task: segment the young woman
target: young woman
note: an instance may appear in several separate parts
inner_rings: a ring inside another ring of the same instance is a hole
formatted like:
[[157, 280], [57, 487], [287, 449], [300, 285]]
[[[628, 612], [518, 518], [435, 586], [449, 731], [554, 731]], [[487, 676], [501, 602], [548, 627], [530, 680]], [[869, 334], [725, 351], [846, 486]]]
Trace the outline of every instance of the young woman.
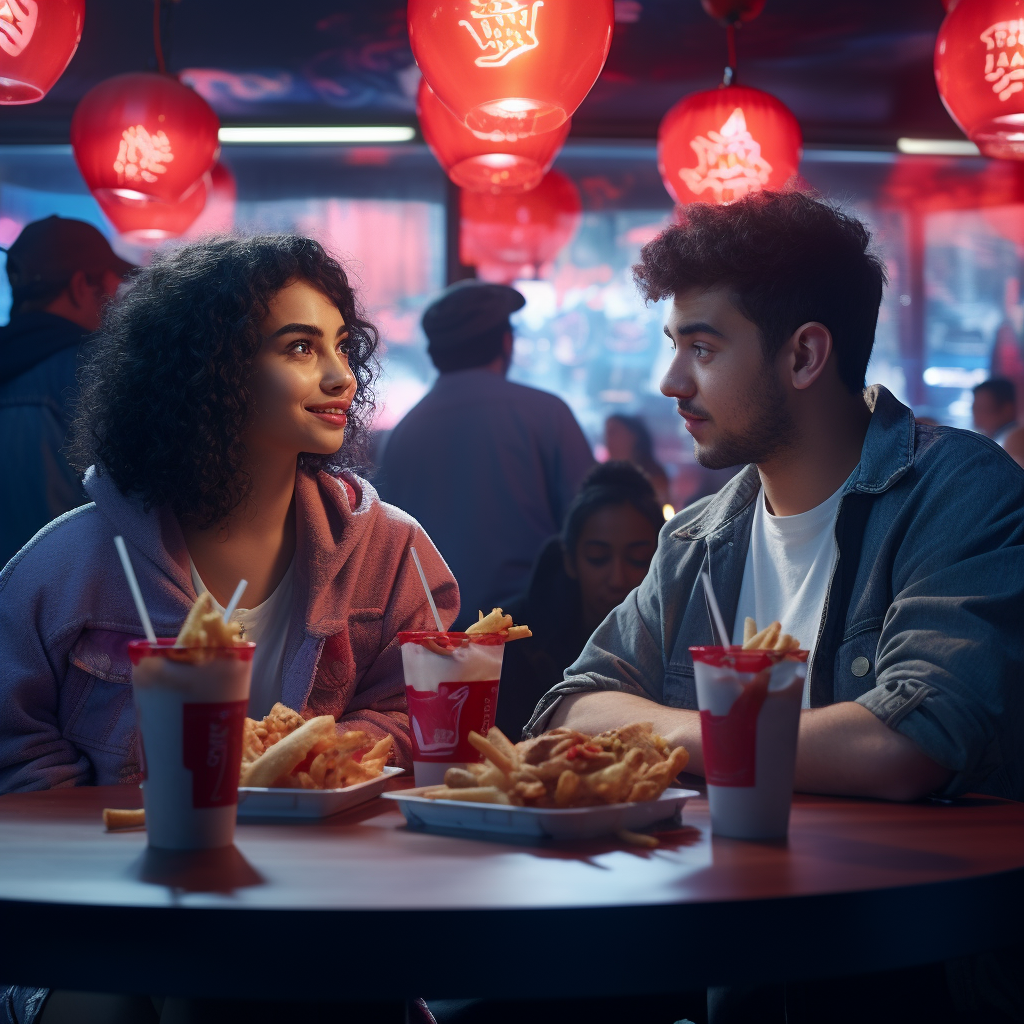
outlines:
[[91, 503], [48, 525], [7, 564], [0, 581], [0, 792], [133, 780], [139, 774], [127, 642], [143, 634], [112, 540], [124, 536], [157, 634], [175, 636], [197, 594], [205, 588], [222, 607], [242, 577], [249, 581], [239, 619], [247, 638], [257, 642], [249, 715], [261, 718], [278, 699], [306, 716], [332, 714], [345, 726], [394, 735], [396, 764], [408, 764], [410, 753], [398, 631], [434, 626], [409, 550], [415, 544], [443, 619], [449, 624], [458, 612], [458, 586], [416, 521], [380, 501], [372, 487], [353, 472], [371, 402], [377, 332], [360, 314], [343, 268], [314, 241], [292, 235], [204, 241], [172, 250], [138, 273], [111, 307], [82, 389], [75, 452]]
[[550, 539], [535, 563], [528, 590], [505, 609], [518, 622], [528, 623], [535, 636], [524, 642], [507, 645], [505, 650], [496, 722], [514, 740], [518, 740], [540, 697], [562, 679], [564, 670], [576, 660], [590, 636], [606, 616], [646, 577], [664, 519], [650, 480], [631, 463], [618, 461], [597, 465], [585, 478], [566, 515], [561, 536]]

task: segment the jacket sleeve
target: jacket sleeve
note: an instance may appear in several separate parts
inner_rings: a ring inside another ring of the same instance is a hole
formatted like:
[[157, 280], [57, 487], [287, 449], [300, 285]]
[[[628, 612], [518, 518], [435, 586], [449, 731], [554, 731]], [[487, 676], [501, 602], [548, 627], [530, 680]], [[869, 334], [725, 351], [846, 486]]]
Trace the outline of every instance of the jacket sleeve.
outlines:
[[0, 703], [0, 793], [37, 790], [90, 783], [93, 769], [84, 753], [62, 736], [58, 723], [58, 694], [66, 671], [68, 653], [78, 630], [65, 631], [64, 635], [44, 640], [45, 614], [41, 588], [35, 584], [33, 570], [38, 560], [21, 556], [12, 561], [0, 576]]
[[[893, 599], [881, 629], [876, 658], [876, 686], [857, 699], [885, 723], [913, 740], [923, 753], [955, 774], [943, 795], [954, 796], [975, 788], [986, 779], [996, 782], [996, 791], [1024, 796], [1024, 633], [1024, 473], [1008, 462], [994, 466], [978, 441], [977, 457], [963, 458], [931, 487], [914, 489], [926, 497], [913, 512], [893, 570]], [[954, 508], [956, 520], [970, 526], [961, 530], [953, 527]]]
[[374, 660], [361, 679], [344, 715], [337, 721], [346, 728], [361, 728], [377, 738], [389, 732], [395, 740], [394, 762], [400, 767], [411, 768], [412, 757], [399, 632], [436, 629], [435, 623], [408, 548], [415, 545], [443, 624], [447, 629], [456, 618], [459, 608], [458, 586], [445, 562], [425, 532], [417, 525], [408, 535], [384, 611], [380, 648]]
[[565, 671], [563, 680], [542, 697], [524, 731], [526, 737], [535, 736], [544, 731], [551, 716], [563, 697], [583, 692], [619, 691], [661, 702], [665, 675], [665, 622], [662, 605], [663, 560], [666, 556], [665, 531], [657, 553], [645, 580], [620, 605], [611, 612], [590, 638], [576, 662]]

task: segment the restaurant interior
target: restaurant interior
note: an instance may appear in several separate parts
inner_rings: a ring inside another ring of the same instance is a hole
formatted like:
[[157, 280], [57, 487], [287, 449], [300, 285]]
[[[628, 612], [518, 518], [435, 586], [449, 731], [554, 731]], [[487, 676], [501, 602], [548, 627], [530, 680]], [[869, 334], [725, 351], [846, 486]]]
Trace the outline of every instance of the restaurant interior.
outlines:
[[[649, 435], [656, 525], [718, 490], [737, 472], [698, 461], [691, 424], [661, 388], [677, 354], [664, 336], [673, 298], [645, 302], [633, 274], [643, 249], [700, 202], [726, 207], [758, 192], [806, 192], [865, 223], [887, 276], [866, 378], [912, 410], [907, 423], [976, 430], [975, 387], [994, 377], [1024, 383], [1024, 0], [201, 0], [0, 0], [0, 324], [13, 314], [4, 258], [27, 225], [55, 215], [95, 226], [122, 260], [145, 269], [183, 245], [219, 235], [296, 234], [315, 239], [347, 269], [366, 318], [381, 332], [365, 478], [372, 482], [397, 427], [439, 380], [421, 318], [445, 287], [473, 279], [518, 290], [508, 380], [555, 396], [569, 408], [598, 464], [616, 458], [615, 423], [641, 423]], [[686, 798], [667, 786], [687, 760], [648, 734], [643, 755], [664, 777], [654, 799], [676, 794], [674, 825], [647, 836], [657, 814], [587, 833], [502, 832], [501, 816], [561, 802], [563, 777], [545, 789], [509, 740], [472, 732], [470, 759], [444, 759], [448, 819], [402, 804], [388, 726], [360, 748], [332, 788], [325, 767], [305, 798], [375, 783], [371, 802], [342, 801], [302, 822], [304, 804], [243, 803], [221, 842], [172, 854], [157, 841], [158, 818], [137, 791], [139, 765], [89, 796], [77, 782], [11, 784], [19, 769], [0, 736], [0, 1024], [103, 1024], [302, 1021], [395, 1024], [612, 1024], [807, 1024], [864, 1020], [980, 1024], [1021, 1021], [1024, 804], [999, 797], [1020, 784], [1009, 768], [987, 795], [866, 798], [823, 787], [793, 797], [794, 717], [781, 832], [730, 832], [694, 774]], [[77, 644], [60, 663], [89, 682], [63, 736], [85, 735], [143, 676], [136, 644], [172, 647], [145, 558], [126, 531], [100, 587], [122, 592], [135, 639], [115, 649]], [[421, 618], [390, 650], [403, 714], [414, 660], [490, 643], [501, 644], [531, 631], [483, 608], [477, 634], [451, 632], [458, 604], [447, 565], [412, 519], [393, 513], [420, 548], [394, 577], [410, 587]], [[310, 673], [366, 672], [392, 611], [367, 601], [352, 614], [352, 646], [301, 648]], [[889, 605], [849, 616], [835, 663], [858, 686], [881, 676]], [[1010, 583], [983, 645], [1003, 650], [1003, 683], [1021, 668], [1019, 585]], [[243, 755], [242, 788], [298, 792], [326, 750], [310, 741], [285, 770], [259, 781]], [[729, 552], [692, 582], [707, 642], [731, 649], [715, 595]], [[255, 714], [259, 754], [344, 708], [294, 704], [279, 735]], [[771, 650], [769, 674], [801, 643], [748, 620], [743, 655]], [[581, 733], [564, 757], [627, 763], [621, 737], [593, 747]], [[59, 647], [42, 600], [3, 620], [0, 644], [25, 620]], [[701, 690], [700, 669], [678, 669], [666, 647], [655, 660], [666, 686]], [[1019, 508], [987, 530], [1020, 566]], [[24, 592], [25, 551], [0, 575], [0, 603]], [[926, 704], [925, 691], [892, 690], [889, 725]], [[457, 451], [438, 451], [438, 475], [470, 474]], [[877, 549], [914, 533], [900, 508]], [[330, 523], [347, 522], [360, 497], [350, 484]], [[1020, 734], [1018, 696], [1007, 699], [1000, 728]], [[95, 760], [129, 758], [104, 732]], [[991, 592], [953, 601], [967, 619]], [[960, 487], [943, 490], [949, 536]], [[0, 720], [15, 703], [0, 667]], [[499, 779], [484, 802], [466, 810], [485, 777]], [[519, 91], [486, 95], [496, 71]], [[211, 598], [226, 630], [246, 581], [226, 609]], [[966, 731], [977, 724], [969, 704], [957, 704]], [[390, 558], [389, 533], [372, 557]], [[984, 514], [977, 498], [962, 521]]]

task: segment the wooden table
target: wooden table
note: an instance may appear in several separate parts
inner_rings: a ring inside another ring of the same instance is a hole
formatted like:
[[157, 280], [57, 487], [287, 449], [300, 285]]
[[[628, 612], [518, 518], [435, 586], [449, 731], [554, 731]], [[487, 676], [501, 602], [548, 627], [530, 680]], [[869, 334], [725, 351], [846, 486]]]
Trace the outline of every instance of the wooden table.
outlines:
[[811, 977], [910, 966], [1006, 943], [1017, 937], [1024, 900], [1024, 804], [974, 797], [951, 806], [797, 797], [788, 844], [711, 839], [706, 801], [693, 799], [684, 810], [685, 826], [652, 852], [602, 840], [543, 848], [410, 832], [393, 803], [381, 799], [320, 823], [239, 824], [235, 848], [183, 856], [147, 851], [144, 832], [106, 834], [99, 820], [102, 806], [138, 806], [139, 790], [110, 786], [0, 796], [0, 971], [4, 981], [63, 988], [231, 997], [326, 998], [561, 996], [668, 992], [734, 981]]

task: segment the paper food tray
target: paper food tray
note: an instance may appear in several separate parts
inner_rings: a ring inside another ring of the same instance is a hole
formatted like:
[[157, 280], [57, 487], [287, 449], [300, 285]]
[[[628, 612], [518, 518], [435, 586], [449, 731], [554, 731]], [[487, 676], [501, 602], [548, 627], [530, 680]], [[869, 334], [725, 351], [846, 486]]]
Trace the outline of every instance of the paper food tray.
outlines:
[[680, 820], [681, 810], [688, 799], [700, 795], [694, 790], [667, 789], [657, 800], [569, 809], [522, 807], [448, 800], [430, 800], [419, 795], [426, 787], [383, 793], [384, 798], [397, 801], [409, 826], [416, 828], [538, 839], [589, 839], [613, 833], [620, 828], [636, 830], [664, 820]]
[[396, 767], [385, 767], [381, 775], [373, 779], [340, 789], [322, 790], [240, 787], [238, 791], [238, 816], [239, 820], [251, 817], [280, 817], [313, 819], [327, 817], [365, 802], [378, 796], [389, 779], [403, 773], [404, 769]]

